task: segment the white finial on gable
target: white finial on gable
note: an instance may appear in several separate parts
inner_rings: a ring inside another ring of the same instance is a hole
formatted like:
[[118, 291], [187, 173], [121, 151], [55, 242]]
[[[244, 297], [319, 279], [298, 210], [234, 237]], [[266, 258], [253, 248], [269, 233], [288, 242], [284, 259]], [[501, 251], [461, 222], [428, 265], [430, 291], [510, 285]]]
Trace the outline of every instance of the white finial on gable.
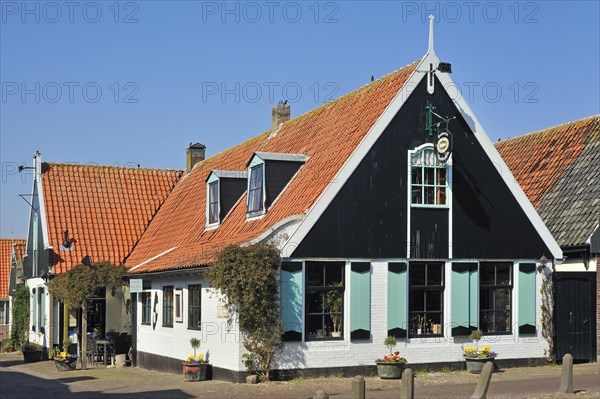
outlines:
[[434, 48], [433, 30], [433, 26], [434, 20], [435, 19], [434, 15], [429, 15], [429, 36], [428, 53], [435, 53]]

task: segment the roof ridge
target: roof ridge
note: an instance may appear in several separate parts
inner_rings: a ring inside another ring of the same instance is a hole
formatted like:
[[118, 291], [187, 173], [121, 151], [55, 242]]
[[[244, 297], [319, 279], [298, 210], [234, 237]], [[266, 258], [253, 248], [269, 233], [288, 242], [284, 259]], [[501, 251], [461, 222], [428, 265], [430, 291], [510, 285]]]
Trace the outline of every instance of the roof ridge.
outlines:
[[64, 162], [44, 162], [42, 163], [51, 166], [77, 167], [94, 168], [118, 169], [122, 170], [147, 171], [153, 171], [176, 172], [183, 172], [183, 170], [177, 169], [151, 168], [134, 167], [126, 166], [107, 165], [93, 164], [70, 163]]
[[519, 135], [511, 138], [501, 140], [501, 141], [494, 144], [500, 144], [504, 143], [508, 141], [519, 139], [535, 134], [541, 133], [546, 131], [562, 127], [568, 125], [572, 124], [589, 119], [593, 119], [596, 118], [600, 119], [600, 114], [594, 115], [563, 123], [558, 125], [553, 126]]

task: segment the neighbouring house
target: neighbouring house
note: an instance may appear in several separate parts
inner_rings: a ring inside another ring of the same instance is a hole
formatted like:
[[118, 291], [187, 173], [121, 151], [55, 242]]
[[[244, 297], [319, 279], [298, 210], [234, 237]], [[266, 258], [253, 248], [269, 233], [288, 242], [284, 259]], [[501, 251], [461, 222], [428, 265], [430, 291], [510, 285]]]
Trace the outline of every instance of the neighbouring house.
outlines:
[[598, 262], [600, 245], [600, 114], [496, 143], [496, 147], [517, 180], [562, 249], [566, 261], [555, 267], [556, 295], [555, 299], [556, 347], [559, 358], [568, 352], [576, 359], [594, 360], [600, 353], [600, 282]]
[[[507, 363], [543, 358], [547, 344], [540, 333], [541, 297], [539, 290], [544, 272], [563, 256], [562, 251], [519, 186], [465, 100], [452, 98], [445, 89], [452, 86], [449, 63], [440, 62], [433, 48], [433, 36], [430, 31], [429, 50], [422, 59], [313, 110], [290, 120], [290, 107], [282, 102], [273, 108], [271, 129], [237, 146], [201, 161], [177, 183], [125, 263], [140, 289], [133, 311], [136, 365], [140, 367], [181, 373], [181, 362], [190, 352], [189, 337], [199, 337], [212, 365], [214, 378], [242, 381], [246, 375], [242, 360], [244, 349], [235, 320], [202, 275], [226, 245], [271, 242], [281, 250], [280, 293], [285, 349], [274, 361], [275, 375], [283, 378], [301, 374], [371, 373], [376, 359], [385, 355], [384, 338], [392, 334], [400, 340], [397, 349], [413, 364], [460, 364], [469, 333], [479, 327], [484, 333], [483, 341], [499, 354], [497, 361]], [[323, 298], [328, 295], [342, 296], [341, 308], [325, 307]]]
[[23, 256], [25, 239], [0, 239], [0, 342], [2, 342], [10, 337], [10, 327], [12, 323], [11, 304], [12, 303], [11, 296], [15, 293], [10, 291], [13, 287], [11, 279], [18, 262]]
[[[61, 344], [64, 330], [73, 338], [81, 335], [81, 311], [72, 308], [67, 315], [58, 301], [49, 295], [46, 282], [55, 275], [66, 272], [79, 264], [89, 264], [105, 261], [122, 265], [159, 208], [180, 177], [182, 171], [72, 164], [42, 163], [41, 155], [38, 151], [33, 158], [34, 178], [32, 190], [26, 254], [24, 260], [24, 275], [31, 292], [30, 340], [48, 347]], [[100, 329], [101, 333], [111, 332], [128, 335], [130, 330], [130, 299], [128, 288], [120, 289], [107, 287], [97, 291], [96, 297], [88, 305], [88, 332], [95, 328]]]

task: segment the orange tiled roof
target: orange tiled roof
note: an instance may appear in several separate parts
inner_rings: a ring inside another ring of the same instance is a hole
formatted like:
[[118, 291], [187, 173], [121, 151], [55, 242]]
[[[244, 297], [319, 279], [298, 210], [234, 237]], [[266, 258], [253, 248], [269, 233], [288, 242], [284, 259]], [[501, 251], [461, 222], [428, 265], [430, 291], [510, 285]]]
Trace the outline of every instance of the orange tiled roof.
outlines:
[[[230, 244], [243, 243], [255, 238], [283, 219], [296, 215], [304, 215], [314, 204], [395, 96], [401, 89], [419, 63], [415, 62], [383, 78], [285, 123], [273, 138], [268, 131], [224, 152], [209, 158], [195, 166], [192, 172], [181, 180], [169, 196], [127, 261], [129, 267], [140, 266], [131, 272], [138, 273], [176, 269], [210, 264], [221, 249]], [[264, 216], [258, 219], [246, 220], [246, 194], [242, 196], [218, 228], [205, 231], [205, 211], [206, 191], [205, 180], [212, 170], [246, 170], [246, 165], [254, 151], [307, 155], [308, 159]]]
[[[42, 185], [46, 215], [49, 243], [54, 252], [52, 272], [56, 274], [66, 272], [81, 262], [84, 256], [90, 255], [94, 262], [107, 261], [117, 264], [123, 264], [126, 258], [137, 243], [153, 217], [181, 176], [182, 171], [102, 166], [44, 163], [42, 167]], [[68, 230], [68, 238], [74, 240], [71, 246], [72, 250], [62, 249], [65, 228]]]
[[22, 259], [24, 254], [26, 239], [0, 239], [0, 298], [7, 298], [8, 294], [10, 271], [12, 262], [13, 244], [15, 244], [16, 260]]
[[561, 247], [584, 244], [598, 225], [600, 215], [600, 115], [594, 116], [496, 143], [496, 147], [520, 185]]

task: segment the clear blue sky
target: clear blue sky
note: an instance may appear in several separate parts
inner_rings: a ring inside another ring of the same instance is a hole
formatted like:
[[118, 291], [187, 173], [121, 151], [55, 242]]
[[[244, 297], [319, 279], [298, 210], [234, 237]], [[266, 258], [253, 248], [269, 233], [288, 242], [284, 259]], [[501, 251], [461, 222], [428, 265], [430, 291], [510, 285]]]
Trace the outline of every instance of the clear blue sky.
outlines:
[[31, 192], [31, 174], [16, 174], [17, 164], [31, 165], [32, 154], [39, 149], [43, 161], [182, 169], [185, 163], [184, 152], [190, 141], [205, 143], [209, 156], [271, 128], [271, 105], [288, 97], [294, 117], [370, 82], [370, 76], [381, 77], [422, 57], [427, 49], [427, 14], [436, 14], [435, 46], [438, 57], [452, 64], [452, 76], [493, 141], [514, 136], [600, 113], [600, 10], [598, 1], [394, 2], [381, 1], [281, 2], [122, 1], [63, 2], [1, 1], [0, 44], [1, 115], [0, 120], [2, 178], [1, 185], [1, 238], [25, 237], [29, 206], [17, 195]]

